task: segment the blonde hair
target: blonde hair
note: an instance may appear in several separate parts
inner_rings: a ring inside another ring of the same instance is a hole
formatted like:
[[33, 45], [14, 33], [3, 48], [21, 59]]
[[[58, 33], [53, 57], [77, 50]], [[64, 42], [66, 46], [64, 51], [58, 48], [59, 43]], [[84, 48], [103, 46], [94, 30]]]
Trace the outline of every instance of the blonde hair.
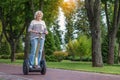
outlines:
[[34, 15], [34, 19], [36, 19], [37, 14], [40, 13], [43, 18], [43, 12], [39, 10], [40, 11], [36, 11]]

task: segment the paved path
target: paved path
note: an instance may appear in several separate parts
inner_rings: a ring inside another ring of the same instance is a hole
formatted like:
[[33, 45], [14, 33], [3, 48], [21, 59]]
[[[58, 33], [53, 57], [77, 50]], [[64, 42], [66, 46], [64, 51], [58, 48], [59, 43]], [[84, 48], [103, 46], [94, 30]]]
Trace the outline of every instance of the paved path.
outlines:
[[120, 80], [120, 75], [115, 75], [105, 74], [95, 73], [87, 72], [73, 71], [69, 70], [53, 69], [47, 68], [47, 71], [46, 75], [42, 75], [38, 72], [32, 72], [28, 74], [30, 75], [23, 75], [22, 70], [22, 66], [9, 65], [5, 64], [0, 64], [0, 80]]

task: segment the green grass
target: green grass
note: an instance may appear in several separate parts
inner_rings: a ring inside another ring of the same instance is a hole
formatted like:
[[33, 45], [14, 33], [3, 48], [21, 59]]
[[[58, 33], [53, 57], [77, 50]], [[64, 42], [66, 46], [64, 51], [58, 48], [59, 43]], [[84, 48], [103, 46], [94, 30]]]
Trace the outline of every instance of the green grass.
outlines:
[[54, 62], [56, 63], [50, 62], [46, 64], [48, 64], [50, 68], [57, 68], [71, 70], [81, 71], [92, 72], [102, 73], [113, 74], [120, 74], [120, 65], [111, 65], [113, 66], [108, 65], [104, 65], [104, 67], [92, 67], [92, 66], [91, 62], [68, 62], [64, 61], [62, 62], [58, 63], [60, 62]]
[[11, 60], [9, 59], [0, 59], [0, 63], [10, 64], [17, 65], [22, 65], [23, 61], [24, 60], [16, 60], [15, 62], [11, 62]]
[[[104, 67], [92, 67], [92, 66], [91, 62], [78, 62], [66, 61], [67, 60], [60, 62], [47, 62], [47, 67], [50, 68], [56, 68], [60, 69], [73, 70], [79, 71], [94, 72], [100, 73], [113, 74], [119, 74], [120, 76], [120, 65], [116, 64], [111, 66], [110, 65], [106, 65], [105, 63]], [[13, 63], [9, 62], [11, 61], [9, 60], [0, 59], [0, 63], [3, 63], [17, 65], [22, 65], [23, 61], [24, 60], [17, 60]]]

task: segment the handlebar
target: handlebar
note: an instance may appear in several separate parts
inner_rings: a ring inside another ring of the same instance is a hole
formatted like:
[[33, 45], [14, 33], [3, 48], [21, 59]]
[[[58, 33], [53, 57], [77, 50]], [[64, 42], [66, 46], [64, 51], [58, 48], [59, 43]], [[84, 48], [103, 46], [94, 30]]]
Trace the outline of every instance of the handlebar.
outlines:
[[38, 34], [47, 34], [43, 32], [37, 32], [39, 33], [35, 33]]

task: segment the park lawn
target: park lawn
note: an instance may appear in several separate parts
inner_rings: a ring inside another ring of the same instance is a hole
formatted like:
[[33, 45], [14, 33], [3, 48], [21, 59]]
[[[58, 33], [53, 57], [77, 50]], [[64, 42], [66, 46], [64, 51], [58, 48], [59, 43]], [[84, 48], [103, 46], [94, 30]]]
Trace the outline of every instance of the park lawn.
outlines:
[[120, 74], [120, 65], [114, 64], [116, 65], [109, 66], [111, 65], [106, 65], [106, 64], [102, 67], [92, 67], [92, 63], [90, 62], [74, 62], [68, 61], [70, 62], [66, 61], [68, 62], [64, 61], [62, 62], [54, 62], [56, 63], [52, 62], [49, 62], [47, 63], [48, 67], [52, 68], [56, 68], [70, 70], [80, 71], [93, 72], [101, 73], [112, 74]]
[[[61, 62], [47, 62], [47, 67], [50, 68], [55, 68], [59, 69], [72, 70], [78, 71], [93, 72], [99, 73], [112, 74], [119, 74], [120, 76], [120, 65], [116, 64], [112, 65], [113, 66], [104, 64], [104, 66], [102, 67], [92, 67], [92, 63], [90, 62], [80, 62], [76, 61], [78, 62], [73, 61], [69, 61], [65, 60]], [[11, 63], [9, 59], [4, 60], [6, 59], [0, 59], [0, 63], [3, 63], [17, 65], [22, 65], [23, 61], [24, 60], [17, 60], [13, 63]]]

